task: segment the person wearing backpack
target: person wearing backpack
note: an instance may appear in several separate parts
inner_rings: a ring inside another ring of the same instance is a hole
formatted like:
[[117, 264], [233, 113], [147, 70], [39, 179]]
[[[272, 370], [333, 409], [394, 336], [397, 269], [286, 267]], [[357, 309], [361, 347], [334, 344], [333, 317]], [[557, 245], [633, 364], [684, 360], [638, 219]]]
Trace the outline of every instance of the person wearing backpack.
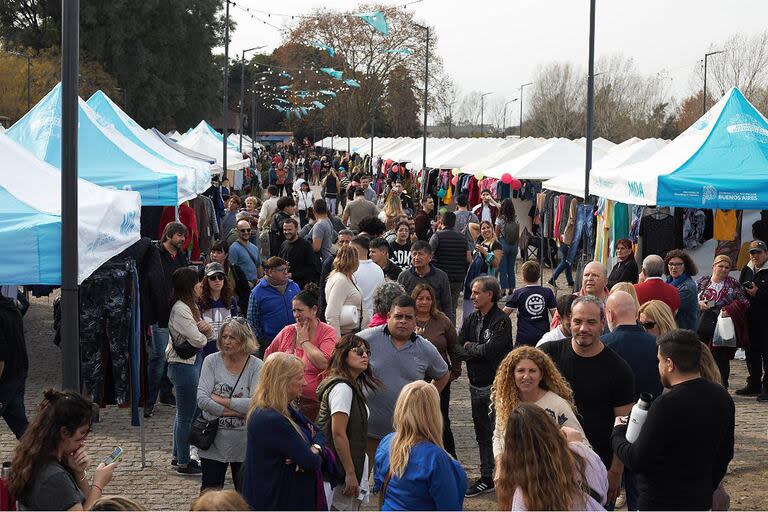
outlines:
[[506, 295], [510, 295], [514, 290], [516, 286], [516, 277], [515, 268], [516, 258], [519, 250], [518, 243], [520, 231], [519, 223], [517, 221], [515, 209], [511, 199], [507, 198], [501, 204], [499, 214], [495, 221], [495, 227], [497, 238], [502, 246], [502, 259], [499, 268], [499, 277], [502, 290]]

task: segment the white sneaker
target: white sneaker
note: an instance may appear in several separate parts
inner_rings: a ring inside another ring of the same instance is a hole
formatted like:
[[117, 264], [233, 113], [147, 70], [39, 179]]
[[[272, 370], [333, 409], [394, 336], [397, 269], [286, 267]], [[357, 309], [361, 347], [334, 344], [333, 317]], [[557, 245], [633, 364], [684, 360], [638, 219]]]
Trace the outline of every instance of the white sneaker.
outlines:
[[743, 348], [739, 348], [736, 352], [734, 357], [735, 357], [736, 360], [745, 360], [746, 358], [745, 350]]
[[190, 448], [190, 458], [193, 460], [197, 461], [198, 463], [200, 462], [200, 458], [199, 456], [197, 447], [191, 445]]

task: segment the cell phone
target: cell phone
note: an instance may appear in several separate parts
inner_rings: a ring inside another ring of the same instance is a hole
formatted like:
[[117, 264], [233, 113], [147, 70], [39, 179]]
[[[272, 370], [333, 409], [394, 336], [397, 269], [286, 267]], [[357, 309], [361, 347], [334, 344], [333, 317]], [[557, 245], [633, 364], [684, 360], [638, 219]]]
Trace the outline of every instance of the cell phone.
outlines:
[[754, 287], [754, 283], [752, 281], [748, 281], [743, 284], [744, 289], [745, 288], [750, 289]]
[[104, 460], [104, 464], [107, 465], [111, 464], [117, 461], [123, 457], [124, 451], [121, 447], [116, 447], [112, 453]]

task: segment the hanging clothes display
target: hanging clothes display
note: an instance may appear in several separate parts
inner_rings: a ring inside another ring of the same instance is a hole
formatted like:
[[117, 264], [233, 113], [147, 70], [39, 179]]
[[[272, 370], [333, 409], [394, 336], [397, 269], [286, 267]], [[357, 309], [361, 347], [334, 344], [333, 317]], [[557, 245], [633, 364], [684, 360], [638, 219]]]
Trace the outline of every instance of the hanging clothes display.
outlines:
[[[594, 213], [594, 209], [592, 205], [588, 204], [579, 204], [576, 214], [576, 220], [573, 238], [566, 261], [572, 264], [576, 261], [577, 254], [581, 248], [583, 238], [587, 237], [587, 248], [591, 249], [593, 246], [592, 233], [592, 229]], [[585, 254], [586, 259], [591, 260], [592, 258], [590, 254]]]
[[683, 248], [690, 250], [698, 248], [704, 242], [704, 233], [706, 226], [706, 216], [703, 210], [699, 209], [684, 209], [683, 216]]
[[715, 256], [723, 254], [729, 256], [734, 264], [738, 261], [739, 252], [741, 244], [742, 214], [742, 210], [731, 210], [728, 212], [733, 212], [733, 215], [728, 215], [727, 221], [721, 217], [721, 227], [717, 227], [717, 221], [719, 210], [715, 215], [715, 234], [721, 236], [728, 236], [731, 231], [733, 232], [733, 239], [718, 240], [717, 235], [715, 238], [718, 242], [715, 251]]
[[[192, 261], [198, 261], [200, 258], [200, 251], [198, 237], [197, 219], [194, 210], [185, 203], [179, 206], [179, 221], [187, 227], [188, 233], [182, 249], [189, 254]], [[172, 207], [164, 207], [160, 222], [158, 234], [158, 240], [161, 239], [162, 232], [167, 223], [175, 221], [175, 209]]]
[[737, 235], [737, 230], [738, 218], [740, 215], [740, 211], [734, 210], [716, 210], [714, 217], [714, 229], [713, 238], [718, 241], [727, 241], [734, 240]]
[[640, 227], [639, 234], [642, 238], [642, 258], [654, 254], [664, 257], [669, 251], [675, 248], [674, 221], [673, 217], [667, 209], [646, 209], [646, 215], [642, 217]]
[[629, 238], [633, 243], [633, 244], [637, 244], [639, 239], [639, 231], [641, 222], [642, 214], [644, 210], [644, 207], [639, 205], [632, 205], [631, 212], [631, 223], [630, 227]]
[[609, 255], [610, 269], [615, 262], [615, 246], [617, 241], [623, 239], [627, 239], [629, 235], [630, 222], [629, 217], [629, 206], [624, 203], [616, 202], [613, 206], [613, 219], [610, 226], [610, 244]]
[[599, 198], [597, 204], [595, 215], [596, 219], [596, 228], [594, 256], [594, 260], [600, 262], [608, 268], [610, 243], [608, 230], [611, 226], [611, 218], [613, 207], [613, 201], [603, 198]]
[[129, 378], [129, 335], [131, 328], [131, 280], [130, 267], [123, 263], [114, 264], [109, 262], [98, 269], [81, 284], [79, 290], [80, 307], [79, 314], [81, 375], [85, 386], [92, 400], [101, 404], [104, 397], [105, 363], [110, 361], [115, 398], [118, 405], [122, 405], [128, 400]]

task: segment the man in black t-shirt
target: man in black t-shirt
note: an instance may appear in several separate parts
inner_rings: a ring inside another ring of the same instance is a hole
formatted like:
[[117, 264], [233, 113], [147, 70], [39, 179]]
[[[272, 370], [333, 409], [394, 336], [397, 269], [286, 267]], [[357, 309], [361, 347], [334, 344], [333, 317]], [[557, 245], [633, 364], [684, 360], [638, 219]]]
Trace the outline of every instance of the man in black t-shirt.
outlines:
[[390, 259], [403, 270], [410, 268], [411, 264], [411, 232], [409, 223], [406, 221], [402, 221], [396, 226], [395, 239], [390, 242]]
[[517, 310], [517, 327], [516, 346], [523, 345], [535, 346], [542, 336], [549, 331], [549, 315], [556, 313], [557, 303], [553, 290], [538, 285], [542, 269], [536, 261], [526, 261], [521, 268], [522, 275], [525, 286], [515, 290], [506, 303], [504, 310], [505, 314], [510, 314], [513, 310]]
[[612, 505], [618, 496], [624, 464], [612, 453], [610, 442], [615, 417], [629, 414], [634, 400], [634, 378], [631, 368], [621, 357], [601, 342], [600, 337], [604, 329], [605, 317], [603, 302], [593, 296], [587, 295], [575, 298], [571, 308], [571, 324], [572, 338], [544, 343], [539, 348], [550, 356], [573, 390], [575, 404], [582, 419], [582, 425], [588, 440], [607, 468], [609, 485], [607, 503]]

